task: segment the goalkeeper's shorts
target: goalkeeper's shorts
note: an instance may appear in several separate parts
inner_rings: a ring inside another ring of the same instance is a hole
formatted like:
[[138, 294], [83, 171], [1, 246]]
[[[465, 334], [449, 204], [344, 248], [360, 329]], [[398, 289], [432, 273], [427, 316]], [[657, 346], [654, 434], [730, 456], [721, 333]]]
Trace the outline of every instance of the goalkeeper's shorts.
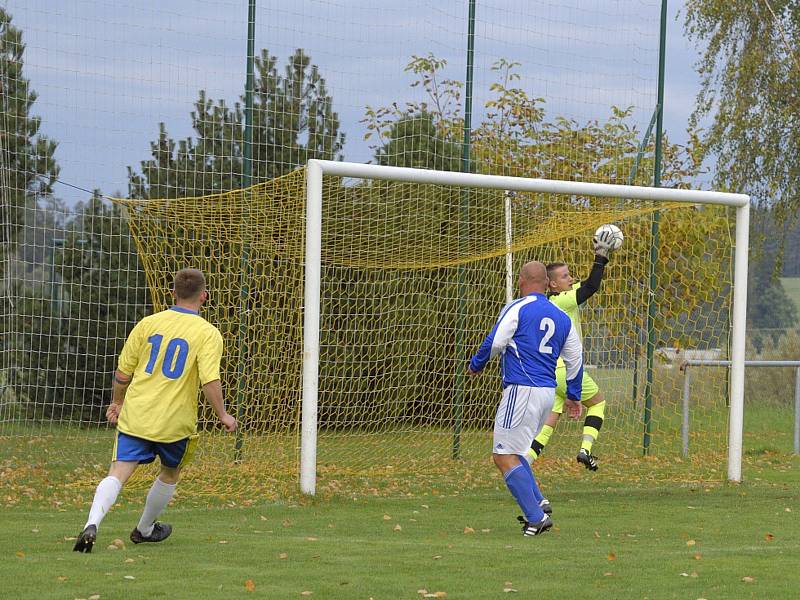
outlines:
[[[566, 397], [566, 367], [560, 364], [556, 370], [556, 378], [557, 384], [554, 403], [552, 411], [561, 414], [564, 410], [564, 404]], [[595, 381], [584, 371], [583, 375], [581, 396], [582, 402], [590, 400], [599, 392], [599, 388]]]

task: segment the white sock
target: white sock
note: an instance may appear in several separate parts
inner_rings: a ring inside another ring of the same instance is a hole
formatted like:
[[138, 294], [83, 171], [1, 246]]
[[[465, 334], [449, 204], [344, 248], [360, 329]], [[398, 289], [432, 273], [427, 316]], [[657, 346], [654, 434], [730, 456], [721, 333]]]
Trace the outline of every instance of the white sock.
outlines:
[[121, 481], [113, 476], [107, 476], [98, 484], [85, 528], [90, 525], [95, 525], [97, 528], [116, 500], [119, 493], [122, 487]]
[[137, 528], [142, 535], [146, 537], [152, 533], [153, 529], [153, 524], [172, 498], [176, 489], [176, 484], [167, 484], [156, 478], [147, 496], [146, 503]]

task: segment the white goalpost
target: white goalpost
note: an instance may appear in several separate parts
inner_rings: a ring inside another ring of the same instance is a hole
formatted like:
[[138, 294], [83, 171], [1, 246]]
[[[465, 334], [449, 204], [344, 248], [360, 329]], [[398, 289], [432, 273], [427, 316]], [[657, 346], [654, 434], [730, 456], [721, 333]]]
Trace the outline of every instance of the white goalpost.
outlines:
[[[506, 240], [497, 240], [507, 248], [506, 261], [510, 260], [512, 246], [510, 220], [511, 200], [515, 192], [620, 198], [635, 200], [728, 206], [736, 209], [733, 281], [733, 302], [730, 345], [730, 407], [728, 427], [728, 480], [736, 482], [741, 481], [745, 346], [745, 328], [749, 235], [749, 195], [742, 194], [705, 191], [588, 183], [439, 171], [309, 159], [306, 169], [306, 209], [303, 337], [302, 412], [300, 462], [300, 488], [304, 494], [315, 495], [317, 480], [318, 406], [319, 382], [323, 209], [323, 177], [330, 176], [349, 178], [497, 190], [504, 192]], [[513, 290], [513, 279], [506, 282], [507, 294]]]

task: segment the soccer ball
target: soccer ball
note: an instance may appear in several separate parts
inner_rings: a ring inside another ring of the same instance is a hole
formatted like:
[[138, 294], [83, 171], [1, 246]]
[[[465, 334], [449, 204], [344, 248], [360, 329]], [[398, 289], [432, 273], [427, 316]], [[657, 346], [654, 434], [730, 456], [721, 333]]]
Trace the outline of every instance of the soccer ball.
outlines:
[[620, 248], [623, 242], [624, 238], [622, 231], [616, 225], [610, 224], [604, 224], [598, 228], [595, 232], [593, 240], [595, 244], [601, 244], [606, 246], [612, 250], [616, 250]]

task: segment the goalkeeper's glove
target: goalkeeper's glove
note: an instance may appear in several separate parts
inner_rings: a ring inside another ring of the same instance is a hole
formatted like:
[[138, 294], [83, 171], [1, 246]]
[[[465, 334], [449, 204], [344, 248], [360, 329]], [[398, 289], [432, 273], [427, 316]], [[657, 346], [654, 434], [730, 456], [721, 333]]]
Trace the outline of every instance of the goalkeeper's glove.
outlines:
[[593, 236], [593, 245], [595, 254], [603, 257], [607, 259], [610, 258], [611, 253], [614, 251], [612, 233], [608, 231], [602, 231], [599, 236], [597, 235]]

